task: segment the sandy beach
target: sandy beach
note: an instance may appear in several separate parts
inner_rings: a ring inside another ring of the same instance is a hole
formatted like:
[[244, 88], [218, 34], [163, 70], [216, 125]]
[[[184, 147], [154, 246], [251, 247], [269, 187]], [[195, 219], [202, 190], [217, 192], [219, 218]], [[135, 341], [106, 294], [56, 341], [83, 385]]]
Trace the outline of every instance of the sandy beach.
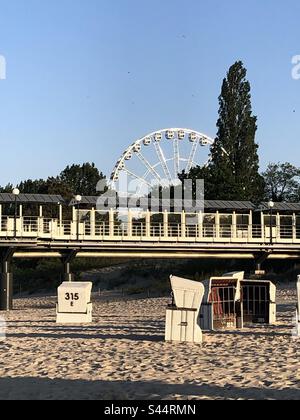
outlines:
[[291, 338], [296, 300], [295, 288], [280, 287], [278, 291], [278, 321], [276, 326], [266, 327], [259, 326], [241, 331], [226, 331], [218, 333], [205, 333], [203, 346], [177, 345], [164, 342], [165, 309], [169, 299], [141, 299], [125, 301], [121, 299], [108, 303], [107, 299], [94, 296], [94, 323], [88, 326], [64, 327], [55, 325], [55, 307], [56, 297], [34, 297], [15, 300], [15, 311], [1, 315], [6, 317], [8, 328], [6, 341], [0, 343], [0, 399], [97, 399], [128, 400], [145, 399], [149, 400], [248, 399], [289, 399], [300, 400], [300, 340]]

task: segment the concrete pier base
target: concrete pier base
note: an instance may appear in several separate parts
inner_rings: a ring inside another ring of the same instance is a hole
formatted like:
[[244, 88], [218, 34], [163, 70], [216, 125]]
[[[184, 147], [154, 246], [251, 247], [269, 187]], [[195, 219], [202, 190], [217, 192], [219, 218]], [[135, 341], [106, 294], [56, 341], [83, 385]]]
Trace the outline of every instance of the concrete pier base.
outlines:
[[13, 309], [13, 282], [12, 265], [12, 261], [14, 250], [10, 249], [5, 249], [0, 252], [0, 270], [1, 268], [0, 277], [0, 311], [9, 311]]

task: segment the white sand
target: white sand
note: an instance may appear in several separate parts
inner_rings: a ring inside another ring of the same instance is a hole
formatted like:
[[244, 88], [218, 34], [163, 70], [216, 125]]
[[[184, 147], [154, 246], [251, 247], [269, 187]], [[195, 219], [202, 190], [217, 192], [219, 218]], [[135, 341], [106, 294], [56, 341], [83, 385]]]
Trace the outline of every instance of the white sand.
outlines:
[[55, 298], [29, 298], [15, 301], [16, 310], [6, 315], [8, 326], [7, 340], [0, 344], [0, 399], [151, 399], [291, 399], [300, 400], [300, 340], [292, 339], [292, 322], [296, 300], [295, 289], [279, 289], [278, 294], [278, 325], [274, 327], [259, 327], [238, 331], [205, 334], [203, 346], [173, 345], [164, 342], [164, 327], [166, 299], [152, 299], [110, 303], [99, 301], [95, 303], [94, 322], [91, 326], [59, 327], [55, 324]]

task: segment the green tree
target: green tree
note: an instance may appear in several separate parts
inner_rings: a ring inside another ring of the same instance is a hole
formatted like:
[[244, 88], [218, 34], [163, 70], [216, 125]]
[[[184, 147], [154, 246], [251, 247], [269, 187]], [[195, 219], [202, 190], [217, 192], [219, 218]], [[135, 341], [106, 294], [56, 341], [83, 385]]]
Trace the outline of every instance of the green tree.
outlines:
[[7, 184], [5, 187], [1, 187], [0, 185], [0, 193], [11, 193], [14, 187], [12, 184]]
[[[100, 180], [105, 179], [103, 173], [99, 171], [93, 163], [85, 163], [82, 165], [76, 165], [68, 166], [56, 177], [50, 177], [46, 180], [41, 179], [37, 180], [26, 180], [21, 182], [18, 186], [21, 193], [30, 194], [40, 194], [61, 195], [67, 200], [72, 199], [74, 195], [78, 194], [85, 195], [97, 195], [97, 185]], [[12, 184], [2, 188], [0, 186], [0, 192], [11, 192], [13, 188]]]
[[255, 141], [257, 126], [257, 118], [252, 114], [251, 95], [251, 89], [249, 81], [246, 79], [247, 71], [240, 60], [232, 66], [223, 82], [221, 94], [219, 98], [219, 118], [217, 123], [218, 131], [215, 142], [211, 149], [211, 160], [208, 168], [200, 168], [192, 170], [191, 177], [204, 177], [206, 184], [206, 198], [211, 199], [234, 200], [250, 200], [255, 202], [259, 201], [263, 198], [264, 190], [264, 183], [263, 178], [259, 173], [259, 167], [258, 146]]
[[43, 179], [37, 180], [33, 180], [29, 179], [29, 180], [22, 181], [18, 186], [18, 190], [19, 189], [21, 193], [28, 194], [46, 194], [48, 193], [47, 188], [47, 183]]
[[271, 163], [263, 174], [265, 182], [265, 187], [266, 199], [271, 199], [277, 202], [299, 201], [300, 181], [300, 169], [296, 167], [289, 163]]
[[82, 165], [77, 165], [67, 166], [65, 170], [58, 176], [58, 181], [62, 184], [72, 192], [72, 194], [79, 194], [87, 196], [93, 196], [97, 195], [97, 185], [100, 180], [105, 179], [105, 177], [96, 167], [94, 163], [85, 163]]
[[183, 183], [185, 179], [193, 180], [193, 197], [196, 198], [196, 181], [200, 179], [206, 180], [205, 181], [205, 199], [209, 199], [213, 200], [217, 198], [215, 198], [213, 178], [211, 175], [210, 167], [208, 166], [197, 166], [193, 168], [189, 171], [191, 172], [187, 174], [184, 170], [180, 175], [179, 173], [179, 178]]

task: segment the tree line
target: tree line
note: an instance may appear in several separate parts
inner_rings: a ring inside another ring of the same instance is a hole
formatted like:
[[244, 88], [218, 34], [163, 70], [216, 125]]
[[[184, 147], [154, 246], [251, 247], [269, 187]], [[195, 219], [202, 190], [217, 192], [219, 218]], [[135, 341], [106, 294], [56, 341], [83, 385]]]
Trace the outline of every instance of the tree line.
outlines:
[[[39, 194], [60, 195], [67, 200], [71, 200], [76, 194], [80, 194], [84, 196], [93, 196], [97, 195], [97, 185], [100, 180], [105, 179], [105, 177], [102, 172], [98, 169], [94, 163], [85, 163], [81, 165], [77, 164], [66, 167], [58, 176], [49, 178], [45, 180], [42, 179], [34, 180], [29, 179], [21, 182], [17, 187], [21, 193], [28, 194]], [[0, 192], [12, 192], [14, 186], [10, 184], [4, 187], [0, 187]]]
[[[205, 198], [209, 200], [227, 200], [250, 201], [257, 203], [271, 199], [277, 202], [300, 202], [300, 169], [289, 163], [270, 163], [264, 172], [260, 173], [259, 156], [259, 147], [256, 142], [257, 124], [257, 117], [253, 114], [251, 99], [251, 87], [247, 77], [247, 71], [242, 62], [238, 61], [231, 66], [223, 82], [219, 102], [219, 117], [217, 123], [217, 135], [214, 143], [211, 148], [209, 164], [195, 167], [188, 173], [178, 174], [181, 180], [186, 178], [194, 180], [205, 179]], [[46, 179], [32, 180], [26, 180], [17, 185], [21, 193], [42, 194], [58, 194], [69, 200], [76, 194], [87, 196], [97, 195], [97, 183], [106, 177], [93, 163], [85, 163], [81, 165], [68, 166], [57, 176]], [[0, 192], [11, 192], [13, 188], [11, 184], [0, 188]]]

